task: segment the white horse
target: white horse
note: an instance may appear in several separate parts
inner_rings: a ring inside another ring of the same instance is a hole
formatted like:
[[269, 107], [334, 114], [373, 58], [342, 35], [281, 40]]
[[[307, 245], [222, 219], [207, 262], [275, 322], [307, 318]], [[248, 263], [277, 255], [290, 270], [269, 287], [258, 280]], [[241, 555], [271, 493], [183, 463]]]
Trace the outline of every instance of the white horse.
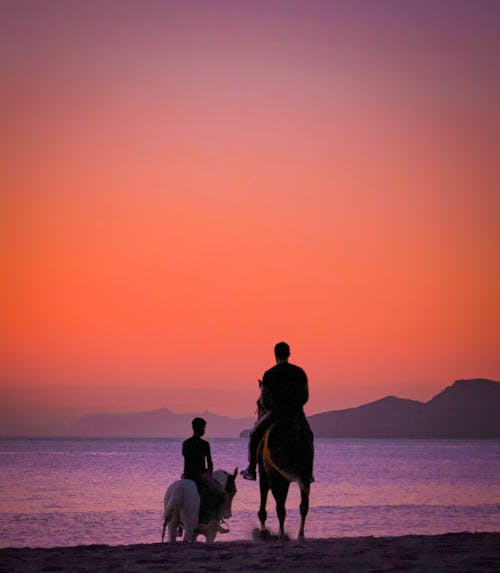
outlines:
[[205, 524], [199, 524], [200, 496], [195, 482], [188, 479], [181, 479], [176, 481], [169, 486], [164, 497], [164, 509], [162, 539], [163, 543], [167, 524], [169, 542], [175, 542], [177, 537], [182, 535], [182, 528], [184, 532], [183, 541], [188, 543], [196, 541], [197, 536], [201, 534], [205, 536], [207, 542], [213, 542], [220, 529], [221, 520], [232, 517], [232, 501], [236, 492], [235, 481], [237, 474], [237, 467], [232, 474], [222, 470], [217, 470], [213, 473], [213, 477], [221, 486], [225, 493], [224, 499], [215, 512], [216, 517]]

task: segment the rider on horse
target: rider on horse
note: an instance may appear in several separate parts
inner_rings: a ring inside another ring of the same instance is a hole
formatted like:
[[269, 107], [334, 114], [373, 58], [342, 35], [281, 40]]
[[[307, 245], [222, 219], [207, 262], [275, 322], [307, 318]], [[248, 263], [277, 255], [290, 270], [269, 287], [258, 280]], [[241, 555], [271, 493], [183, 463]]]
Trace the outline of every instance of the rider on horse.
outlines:
[[203, 439], [207, 422], [202, 418], [196, 418], [192, 419], [193, 436], [182, 443], [182, 453], [184, 457], [184, 472], [182, 476], [183, 479], [191, 479], [196, 483], [201, 499], [201, 508], [200, 513], [203, 514], [210, 510], [213, 506], [217, 506], [224, 498], [225, 492], [219, 483], [212, 477], [213, 469], [210, 446], [209, 442]]
[[259, 418], [250, 433], [249, 450], [249, 465], [247, 469], [242, 471], [241, 475], [248, 480], [256, 480], [257, 451], [259, 444], [268, 428], [277, 420], [285, 418], [291, 418], [299, 421], [310, 435], [311, 444], [313, 436], [303, 410], [303, 406], [309, 398], [307, 377], [303, 369], [288, 362], [290, 351], [289, 345], [284, 342], [280, 342], [275, 345], [274, 352], [277, 364], [265, 372], [262, 381], [258, 383], [261, 387], [261, 395], [258, 401], [258, 410]]

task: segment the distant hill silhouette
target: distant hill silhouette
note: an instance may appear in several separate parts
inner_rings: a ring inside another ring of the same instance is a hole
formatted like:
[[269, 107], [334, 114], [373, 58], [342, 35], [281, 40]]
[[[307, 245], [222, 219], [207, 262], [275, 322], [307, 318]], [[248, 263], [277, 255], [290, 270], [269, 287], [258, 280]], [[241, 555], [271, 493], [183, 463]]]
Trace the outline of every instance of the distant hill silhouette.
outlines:
[[169, 437], [173, 438], [180, 437], [187, 437], [192, 433], [191, 422], [194, 417], [201, 416], [207, 420], [207, 437], [237, 437], [242, 429], [254, 423], [253, 418], [244, 418], [236, 419], [217, 415], [209, 412], [178, 414], [163, 408], [152, 411], [120, 414], [93, 414], [85, 415], [74, 423], [63, 428], [59, 427], [57, 431], [57, 436], [72, 437]]
[[500, 438], [500, 382], [484, 379], [456, 380], [453, 385], [448, 387], [426, 403], [390, 396], [355, 408], [326, 412], [309, 417], [310, 424], [316, 437], [341, 438]]

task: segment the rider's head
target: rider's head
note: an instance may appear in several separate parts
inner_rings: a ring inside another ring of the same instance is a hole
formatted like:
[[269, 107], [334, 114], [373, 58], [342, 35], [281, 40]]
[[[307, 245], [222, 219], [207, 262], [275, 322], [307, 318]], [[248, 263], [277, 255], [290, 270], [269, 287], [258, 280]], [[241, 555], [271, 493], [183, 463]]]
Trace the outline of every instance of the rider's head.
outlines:
[[205, 429], [207, 422], [202, 418], [197, 417], [192, 420], [192, 424], [193, 432], [198, 436], [203, 436], [205, 432]]
[[286, 362], [288, 359], [290, 355], [290, 349], [289, 345], [285, 342], [280, 342], [275, 345], [274, 350], [275, 355], [277, 363], [278, 362]]

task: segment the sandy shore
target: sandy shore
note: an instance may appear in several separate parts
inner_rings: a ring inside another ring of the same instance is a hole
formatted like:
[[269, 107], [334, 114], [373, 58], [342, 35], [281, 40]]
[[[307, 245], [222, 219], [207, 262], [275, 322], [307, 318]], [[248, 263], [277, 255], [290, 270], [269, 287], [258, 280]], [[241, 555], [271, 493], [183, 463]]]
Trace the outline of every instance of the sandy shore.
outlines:
[[63, 548], [8, 548], [0, 550], [0, 573], [7, 573], [40, 571], [49, 572], [111, 572], [115, 571], [138, 572], [163, 572], [176, 573], [219, 571], [230, 572], [271, 571], [343, 572], [390, 571], [435, 572], [439, 571], [468, 572], [500, 572], [500, 533], [454, 533], [434, 536], [421, 536], [312, 539], [301, 545], [296, 541], [289, 541], [282, 544], [275, 541], [263, 542], [241, 541], [227, 542], [221, 541], [213, 544], [197, 543], [193, 545], [173, 544], [161, 544], [118, 546], [95, 545]]

